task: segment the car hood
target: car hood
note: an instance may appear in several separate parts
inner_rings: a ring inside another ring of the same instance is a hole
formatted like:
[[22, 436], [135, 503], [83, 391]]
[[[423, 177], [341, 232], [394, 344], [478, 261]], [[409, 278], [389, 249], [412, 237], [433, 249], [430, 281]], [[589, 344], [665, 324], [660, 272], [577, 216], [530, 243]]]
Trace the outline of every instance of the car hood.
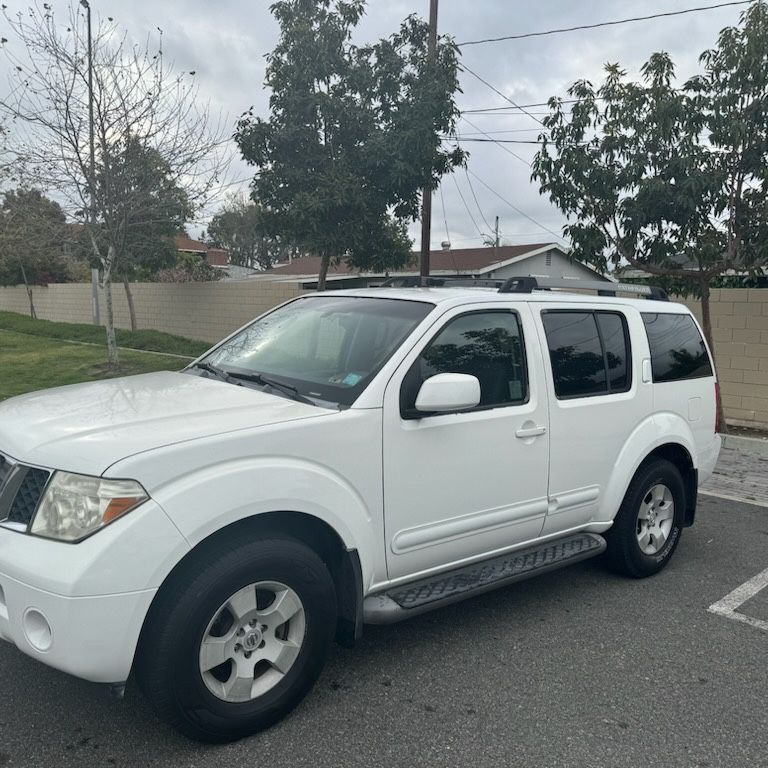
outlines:
[[0, 403], [0, 451], [20, 461], [51, 468], [98, 475], [118, 460], [140, 452], [179, 442], [223, 433], [334, 413], [328, 410], [301, 403], [254, 389], [182, 373], [161, 372], [68, 386], [27, 394]]

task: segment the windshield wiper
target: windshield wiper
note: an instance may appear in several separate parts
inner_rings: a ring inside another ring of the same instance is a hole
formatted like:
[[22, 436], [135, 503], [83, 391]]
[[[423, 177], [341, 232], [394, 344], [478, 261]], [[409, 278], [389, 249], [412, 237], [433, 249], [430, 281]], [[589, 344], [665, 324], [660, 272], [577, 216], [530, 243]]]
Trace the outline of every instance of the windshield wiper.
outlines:
[[242, 386], [239, 381], [236, 381], [229, 373], [222, 369], [209, 363], [201, 362], [197, 362], [191, 367], [197, 368], [213, 375], [225, 382], [239, 386]]
[[233, 371], [225, 373], [232, 379], [238, 379], [244, 381], [252, 382], [281, 392], [295, 401], [310, 405], [316, 405], [312, 400], [300, 394], [297, 388], [287, 384], [266, 377], [259, 373], [242, 373]]
[[281, 392], [290, 398], [296, 401], [311, 405], [316, 405], [313, 401], [300, 394], [297, 388], [287, 384], [270, 379], [259, 373], [242, 373], [234, 371], [230, 372], [211, 364], [203, 362], [199, 362], [191, 366], [207, 372], [228, 383], [241, 386], [243, 381], [255, 383]]

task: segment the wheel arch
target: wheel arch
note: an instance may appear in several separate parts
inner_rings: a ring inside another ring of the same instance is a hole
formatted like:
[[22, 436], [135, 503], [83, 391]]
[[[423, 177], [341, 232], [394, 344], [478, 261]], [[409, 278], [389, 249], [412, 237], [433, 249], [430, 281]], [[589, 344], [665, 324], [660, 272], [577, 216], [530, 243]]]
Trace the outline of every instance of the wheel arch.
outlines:
[[688, 449], [678, 442], [668, 442], [655, 447], [643, 460], [638, 467], [633, 476], [643, 467], [655, 459], [663, 459], [673, 464], [681, 474], [685, 492], [685, 512], [684, 525], [688, 527], [694, 524], [697, 503], [698, 489], [698, 472], [694, 465], [692, 457]]
[[140, 654], [146, 632], [153, 622], [154, 612], [169, 593], [181, 588], [195, 570], [214, 549], [225, 547], [228, 541], [236, 540], [241, 541], [253, 537], [278, 534], [300, 541], [318, 554], [328, 567], [336, 587], [337, 613], [336, 641], [343, 645], [352, 646], [362, 635], [363, 578], [360, 560], [357, 550], [347, 548], [339, 534], [324, 520], [306, 513], [291, 511], [275, 511], [237, 520], [219, 529], [200, 541], [179, 560], [162, 582], [144, 618], [135, 654]]

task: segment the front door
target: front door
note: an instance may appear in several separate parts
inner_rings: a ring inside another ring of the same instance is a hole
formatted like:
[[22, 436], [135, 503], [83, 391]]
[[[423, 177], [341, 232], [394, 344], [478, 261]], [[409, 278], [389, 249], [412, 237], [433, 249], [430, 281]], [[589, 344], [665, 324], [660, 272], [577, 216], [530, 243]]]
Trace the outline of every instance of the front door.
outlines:
[[[536, 335], [528, 305], [521, 302], [519, 310], [497, 305], [449, 311], [411, 352], [389, 384], [385, 395], [383, 445], [385, 522], [389, 579], [395, 579], [460, 564], [538, 537], [547, 511], [549, 435], [541, 356], [535, 347]], [[416, 413], [414, 405], [421, 383], [430, 376], [449, 372], [471, 374], [480, 379], [481, 404], [470, 411], [429, 415]]]

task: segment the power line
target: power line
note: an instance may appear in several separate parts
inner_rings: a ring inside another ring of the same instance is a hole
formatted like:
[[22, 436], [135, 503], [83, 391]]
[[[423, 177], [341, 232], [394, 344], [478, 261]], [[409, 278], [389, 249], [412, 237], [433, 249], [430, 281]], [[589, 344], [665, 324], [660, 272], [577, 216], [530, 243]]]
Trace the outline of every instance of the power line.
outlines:
[[484, 131], [474, 124], [468, 119], [462, 116], [463, 120], [477, 131], [487, 136], [487, 140], [494, 143], [506, 152], [530, 168], [531, 167], [531, 163], [515, 153], [499, 141], [488, 135]]
[[446, 140], [454, 139], [457, 141], [476, 142], [501, 144], [537, 145], [541, 142], [534, 140], [500, 139], [495, 139], [489, 135], [487, 138], [472, 137], [472, 135], [462, 134], [460, 135], [440, 137]]
[[472, 184], [466, 166], [464, 168], [465, 173], [471, 193], [482, 218], [489, 232], [489, 234], [492, 229], [487, 220], [482, 209], [479, 204], [478, 199], [475, 192]]
[[456, 178], [455, 174], [450, 174], [453, 180], [456, 187], [457, 191], [472, 222], [474, 226], [481, 238], [485, 237], [484, 236], [473, 215], [461, 191]]
[[532, 217], [527, 214], [512, 203], [491, 187], [481, 178], [471, 171], [468, 171], [472, 176], [503, 202], [520, 215], [530, 221], [538, 227], [556, 237], [558, 241], [563, 241], [562, 237], [554, 231], [543, 225]]
[[[470, 114], [477, 113], [479, 114], [492, 112], [507, 111], [517, 108], [521, 109], [526, 108], [549, 106], [549, 101], [519, 105], [518, 107], [505, 106], [470, 109], [460, 110], [462, 114]], [[577, 103], [579, 99], [568, 99], [559, 101], [559, 103], [564, 104]]]
[[736, 0], [731, 2], [724, 2], [712, 5], [696, 7], [677, 11], [662, 12], [654, 14], [591, 24], [534, 32], [468, 41], [457, 43], [458, 47], [463, 47], [488, 43], [529, 38], [606, 27], [681, 15], [733, 6], [739, 6], [748, 4], [754, 0]]
[[506, 100], [510, 104], [529, 116], [545, 128], [544, 123], [523, 107], [519, 105], [509, 97], [486, 80], [472, 70], [463, 63], [460, 67], [465, 71], [473, 76], [492, 90]]
[[487, 131], [467, 132], [460, 135], [466, 137], [476, 135], [489, 135], [510, 134], [521, 133], [542, 132], [537, 128], [522, 128], [518, 129], [495, 130]]
[[450, 241], [449, 228], [448, 228], [446, 212], [443, 191], [441, 182], [439, 187], [441, 202], [443, 216], [447, 241]]

